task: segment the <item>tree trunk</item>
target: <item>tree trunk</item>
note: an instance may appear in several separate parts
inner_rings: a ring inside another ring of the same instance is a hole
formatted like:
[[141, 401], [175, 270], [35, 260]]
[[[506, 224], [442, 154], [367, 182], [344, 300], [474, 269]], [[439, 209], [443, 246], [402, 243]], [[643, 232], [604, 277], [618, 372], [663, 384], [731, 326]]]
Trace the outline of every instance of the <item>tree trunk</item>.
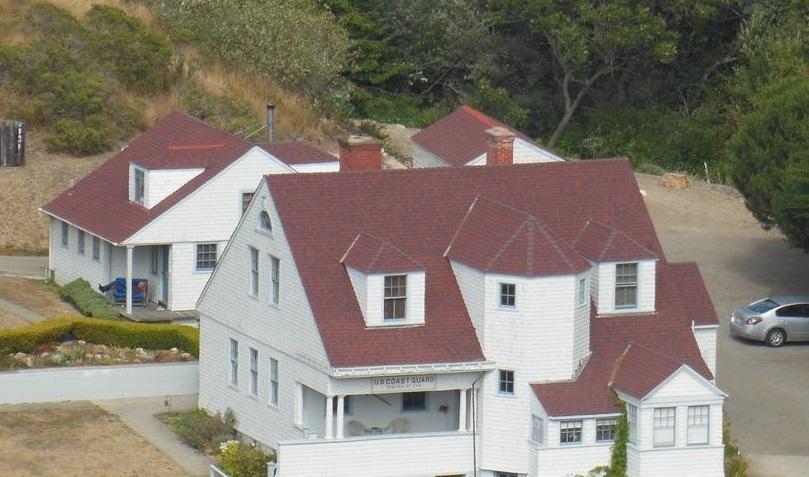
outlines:
[[606, 69], [598, 71], [586, 81], [582, 85], [574, 99], [571, 99], [569, 87], [574, 78], [568, 72], [563, 79], [562, 85], [565, 102], [565, 111], [557, 126], [546, 145], [548, 148], [553, 149], [566, 128], [572, 119], [574, 114], [578, 108], [581, 101], [587, 94], [597, 79], [610, 71]]

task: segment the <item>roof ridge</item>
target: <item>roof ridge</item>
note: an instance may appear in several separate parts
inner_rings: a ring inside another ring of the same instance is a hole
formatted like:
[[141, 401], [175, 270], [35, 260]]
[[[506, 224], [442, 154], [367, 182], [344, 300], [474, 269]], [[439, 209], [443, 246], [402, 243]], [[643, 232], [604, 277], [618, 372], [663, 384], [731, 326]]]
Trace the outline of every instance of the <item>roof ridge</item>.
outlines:
[[383, 250], [388, 247], [405, 258], [422, 268], [426, 267], [413, 257], [402, 250], [391, 242], [380, 238], [372, 234], [365, 232], [359, 232], [339, 261], [339, 263], [343, 263], [352, 249], [362, 236], [379, 243], [379, 246], [375, 252], [375, 254], [368, 266], [374, 267], [382, 254]]
[[457, 111], [461, 111], [469, 115], [480, 122], [481, 122], [490, 127], [493, 127], [501, 125], [506, 127], [512, 129], [511, 127], [487, 115], [481, 111], [467, 104], [463, 104]]
[[611, 230], [610, 239], [605, 246], [601, 252], [599, 258], [603, 257], [607, 250], [612, 244], [614, 240], [614, 235], [619, 234], [634, 244], [641, 248], [645, 251], [659, 258], [658, 254], [654, 252], [630, 236], [618, 227], [612, 226], [596, 220], [591, 218], [587, 221], [604, 227]]
[[541, 225], [541, 229], [546, 238], [551, 244], [556, 252], [563, 260], [571, 272], [575, 272], [575, 268], [571, 262], [566, 252], [562, 251], [559, 245], [560, 241], [567, 244], [571, 248], [571, 252], [575, 253], [584, 259], [573, 247], [566, 243], [562, 238], [557, 236], [555, 232], [546, 224], [538, 221]]
[[511, 236], [507, 239], [502, 247], [495, 253], [491, 259], [486, 265], [485, 271], [488, 271], [499, 259], [502, 255], [514, 242], [516, 238], [520, 233], [526, 226], [530, 219], [530, 215], [522, 222], [517, 226]]

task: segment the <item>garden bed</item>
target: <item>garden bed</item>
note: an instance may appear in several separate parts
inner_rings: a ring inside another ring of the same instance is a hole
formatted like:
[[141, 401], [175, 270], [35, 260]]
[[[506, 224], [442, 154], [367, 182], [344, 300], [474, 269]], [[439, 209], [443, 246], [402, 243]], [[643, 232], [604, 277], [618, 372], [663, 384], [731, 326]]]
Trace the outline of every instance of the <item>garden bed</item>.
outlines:
[[100, 344], [89, 343], [83, 340], [70, 340], [59, 343], [44, 343], [39, 345], [30, 353], [22, 352], [10, 353], [0, 359], [0, 370], [8, 370], [59, 367], [109, 365], [149, 363], [184, 362], [196, 360], [191, 354], [175, 347], [168, 350], [149, 350], [139, 347], [135, 348], [111, 346]]

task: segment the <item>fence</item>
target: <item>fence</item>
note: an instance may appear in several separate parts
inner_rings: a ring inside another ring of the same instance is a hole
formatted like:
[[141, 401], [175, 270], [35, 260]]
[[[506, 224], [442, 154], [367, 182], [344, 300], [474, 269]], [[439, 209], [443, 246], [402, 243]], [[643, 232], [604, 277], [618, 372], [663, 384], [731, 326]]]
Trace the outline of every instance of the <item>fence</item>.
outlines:
[[157, 363], [146, 364], [30, 369], [5, 372], [0, 372], [0, 404], [34, 403], [85, 400], [194, 394], [198, 392], [198, 363]]
[[25, 123], [11, 120], [8, 120], [4, 122], [0, 122], [0, 167], [20, 166], [24, 165], [25, 157], [25, 137], [26, 127]]

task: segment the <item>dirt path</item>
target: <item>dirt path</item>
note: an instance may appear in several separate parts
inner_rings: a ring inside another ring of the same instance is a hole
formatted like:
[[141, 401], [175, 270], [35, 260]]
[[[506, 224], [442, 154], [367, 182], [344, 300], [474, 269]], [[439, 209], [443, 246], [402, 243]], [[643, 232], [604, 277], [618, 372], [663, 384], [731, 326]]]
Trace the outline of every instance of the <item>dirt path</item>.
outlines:
[[760, 476], [804, 475], [809, 464], [809, 418], [807, 403], [809, 384], [809, 343], [792, 344], [776, 349], [731, 338], [728, 332], [728, 318], [735, 308], [772, 293], [809, 292], [809, 255], [789, 247], [779, 232], [763, 230], [745, 207], [742, 199], [733, 189], [697, 183], [684, 190], [672, 190], [661, 187], [659, 176], [638, 175], [639, 187], [647, 192], [646, 203], [669, 261], [697, 261], [722, 324], [718, 334], [718, 386], [729, 394], [725, 407], [733, 425], [733, 434], [746, 454], [751, 456], [751, 475]]
[[68, 304], [61, 300], [56, 291], [46, 286], [43, 281], [39, 280], [17, 277], [6, 277], [0, 276], [0, 328], [11, 328], [24, 326], [48, 317], [76, 315], [78, 311]]

